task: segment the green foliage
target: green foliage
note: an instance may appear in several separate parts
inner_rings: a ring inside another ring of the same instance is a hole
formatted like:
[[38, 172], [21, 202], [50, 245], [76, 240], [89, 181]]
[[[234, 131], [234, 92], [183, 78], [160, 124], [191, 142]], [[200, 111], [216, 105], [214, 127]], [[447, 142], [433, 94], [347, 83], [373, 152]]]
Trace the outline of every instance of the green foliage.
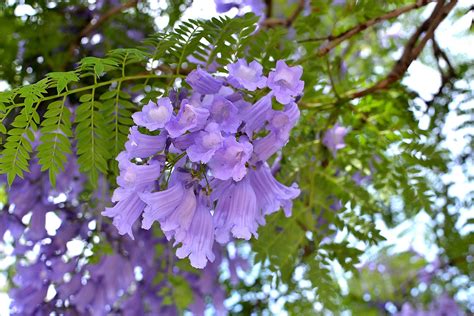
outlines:
[[107, 160], [111, 157], [107, 140], [108, 136], [105, 118], [99, 110], [103, 107], [102, 103], [96, 99], [96, 91], [94, 87], [90, 94], [83, 94], [80, 99], [81, 105], [79, 105], [76, 112], [75, 123], [77, 124], [75, 132], [75, 136], [77, 140], [77, 148], [78, 162], [80, 166], [80, 171], [89, 173], [92, 184], [96, 183], [98, 179], [99, 173], [106, 173], [107, 169]]
[[291, 279], [293, 272], [295, 261], [297, 258], [296, 254], [305, 242], [305, 230], [300, 227], [304, 213], [302, 211], [286, 219], [283, 214], [279, 213], [272, 215], [268, 220], [269, 229], [262, 230], [257, 240], [253, 242], [253, 248], [256, 252], [255, 261], [264, 263], [267, 258], [271, 264], [270, 269], [275, 272], [279, 272], [281, 278], [287, 282]]
[[214, 18], [208, 21], [196, 20], [191, 20], [185, 21], [171, 33], [157, 34], [146, 42], [147, 45], [154, 47], [153, 60], [163, 57], [167, 65], [175, 67], [178, 74], [189, 56], [192, 56], [208, 65], [215, 61], [222, 66], [235, 59], [235, 52], [239, 50], [241, 43], [250, 36], [255, 29], [257, 20], [257, 16], [249, 14], [243, 17], [235, 19], [224, 17]]
[[[48, 170], [53, 185], [56, 176], [63, 168], [68, 156], [72, 151], [71, 144], [75, 143], [80, 170], [88, 174], [92, 183], [96, 183], [100, 174], [117, 173], [112, 160], [122, 149], [127, 137], [129, 127], [133, 124], [131, 114], [140, 108], [131, 100], [129, 92], [131, 88], [145, 89], [152, 79], [161, 87], [170, 86], [180, 74], [180, 70], [192, 54], [202, 59], [205, 54], [208, 63], [216, 59], [223, 64], [235, 57], [234, 52], [241, 41], [250, 35], [258, 19], [252, 14], [239, 19], [220, 18], [209, 21], [191, 20], [184, 22], [170, 33], [162, 33], [145, 42], [146, 46], [140, 49], [135, 48], [127, 49], [121, 48], [110, 51], [105, 58], [91, 57], [84, 57], [75, 71], [49, 73], [46, 78], [37, 83], [20, 87], [11, 91], [0, 93], [0, 130], [8, 135], [0, 159], [0, 172], [8, 175], [9, 183], [28, 170], [28, 161], [33, 150], [32, 143], [35, 139], [34, 133], [40, 128], [40, 144], [37, 149], [42, 171]], [[142, 70], [151, 57], [151, 60], [164, 59], [167, 65], [176, 66], [176, 75], [160, 75], [154, 73], [154, 69], [148, 74], [129, 74], [128, 70], [139, 64]], [[21, 109], [16, 115], [11, 129], [6, 129], [3, 121], [14, 109]], [[78, 99], [80, 104], [75, 110], [72, 123], [70, 110], [66, 104], [72, 98]], [[37, 111], [38, 107], [47, 104], [47, 110], [41, 118]], [[205, 51], [210, 40], [216, 45], [211, 51]], [[55, 89], [56, 94], [48, 95], [49, 89]], [[142, 101], [154, 99], [151, 94]], [[133, 82], [136, 86], [129, 87], [127, 82]], [[135, 81], [146, 80], [142, 85]]]
[[[49, 170], [49, 175], [51, 183], [55, 186], [55, 176], [64, 169], [64, 166], [67, 160], [67, 154], [71, 153], [70, 137], [72, 137], [71, 118], [71, 114], [69, 109], [66, 105], [66, 96], [63, 100], [51, 102], [48, 106], [48, 110], [44, 115], [44, 119], [41, 125], [40, 145], [37, 147], [39, 163], [42, 167], [42, 171]], [[60, 92], [59, 85], [58, 87], [58, 93]]]
[[[36, 139], [34, 132], [37, 131], [40, 120], [37, 110], [43, 96], [47, 92], [46, 90], [50, 85], [49, 79], [44, 79], [33, 85], [26, 86], [16, 89], [11, 92], [2, 93], [1, 99], [11, 101], [16, 97], [21, 98], [23, 102], [20, 111], [11, 124], [12, 128], [7, 131], [8, 136], [0, 159], [0, 173], [7, 174], [9, 184], [11, 184], [16, 176], [23, 177], [23, 173], [29, 171], [29, 164], [30, 154], [33, 150], [31, 143]], [[11, 108], [13, 105], [6, 105]]]

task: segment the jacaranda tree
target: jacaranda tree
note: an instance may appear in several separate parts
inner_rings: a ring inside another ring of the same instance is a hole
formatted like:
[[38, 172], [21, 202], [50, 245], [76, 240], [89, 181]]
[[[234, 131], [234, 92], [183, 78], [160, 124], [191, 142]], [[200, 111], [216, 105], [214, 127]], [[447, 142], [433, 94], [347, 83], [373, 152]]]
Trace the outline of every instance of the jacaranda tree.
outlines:
[[[473, 69], [471, 59], [444, 44], [441, 30], [473, 16], [472, 3], [454, 0], [324, 1], [219, 0], [207, 3], [214, 19], [185, 19], [201, 1], [101, 0], [7, 0], [0, 3], [0, 178], [0, 266], [10, 300], [3, 302], [14, 315], [170, 315], [281, 314], [300, 315], [329, 314], [378, 315], [462, 315], [474, 312], [472, 198]], [[415, 223], [421, 213], [426, 218], [424, 242], [433, 252], [429, 257], [407, 246], [402, 252], [385, 245], [386, 232], [405, 223]], [[441, 79], [438, 91], [426, 98], [403, 80], [414, 62], [433, 68]], [[473, 48], [472, 28], [457, 35]], [[445, 131], [452, 116], [460, 122], [455, 130]], [[464, 141], [448, 141], [454, 132], [464, 136]], [[457, 189], [460, 184], [468, 187], [464, 195]], [[466, 178], [452, 181], [454, 172]]]

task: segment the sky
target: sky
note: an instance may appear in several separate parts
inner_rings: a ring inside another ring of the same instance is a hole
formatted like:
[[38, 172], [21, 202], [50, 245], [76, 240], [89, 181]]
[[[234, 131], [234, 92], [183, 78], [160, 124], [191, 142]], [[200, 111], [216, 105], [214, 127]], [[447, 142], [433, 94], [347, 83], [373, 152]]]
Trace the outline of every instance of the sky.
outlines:
[[[434, 260], [437, 251], [428, 245], [425, 239], [424, 233], [430, 220], [429, 216], [424, 213], [420, 213], [412, 220], [405, 222], [393, 229], [387, 229], [381, 220], [377, 224], [378, 228], [382, 230], [382, 234], [387, 240], [382, 246], [393, 245], [395, 250], [399, 252], [412, 249], [425, 256], [429, 261]], [[474, 59], [474, 35], [466, 36], [474, 16], [472, 11], [453, 24], [445, 21], [436, 32], [436, 37], [441, 47], [447, 51], [449, 55], [459, 60]], [[430, 100], [441, 84], [441, 78], [436, 70], [416, 60], [411, 65], [403, 82], [421, 95], [426, 100]], [[468, 130], [463, 133], [454, 130], [466, 119], [450, 113], [444, 131], [447, 136], [446, 147], [454, 155], [459, 154], [459, 150], [466, 141], [464, 137], [466, 133], [474, 134], [474, 130]], [[213, 0], [198, 0], [193, 2], [192, 6], [184, 15], [184, 19], [197, 18], [207, 19], [217, 15]], [[451, 194], [462, 197], [474, 190], [474, 183], [469, 183], [466, 177], [459, 168], [455, 168], [445, 177], [445, 181], [454, 181], [455, 185]], [[8, 315], [9, 298], [5, 293], [1, 293], [1, 289], [5, 284], [5, 277], [0, 273], [0, 316]], [[31, 12], [31, 6], [22, 6], [16, 13], [20, 16]], [[333, 271], [340, 276], [340, 283], [343, 287], [347, 286], [345, 282], [340, 269], [336, 266]], [[156, 18], [157, 27], [164, 27], [168, 21], [162, 18]], [[471, 210], [463, 210], [462, 222], [473, 215]], [[473, 4], [470, 0], [460, 0], [459, 5], [466, 8]], [[149, 1], [155, 9], [162, 5], [162, 1], [153, 0]], [[0, 270], [11, 263], [9, 259], [0, 261]], [[368, 260], [371, 254], [375, 252], [379, 247], [370, 249], [363, 259]], [[0, 79], [0, 91], [8, 89], [8, 85]], [[423, 18], [431, 12], [432, 6], [423, 10]], [[465, 82], [464, 84], [474, 91], [474, 82]], [[465, 107], [474, 108], [474, 100], [463, 105]], [[420, 126], [426, 125], [426, 119], [420, 116]], [[454, 100], [451, 107], [457, 106], [460, 100]], [[474, 288], [472, 293], [465, 293], [460, 295], [474, 295]], [[230, 17], [236, 12], [230, 12]], [[280, 308], [276, 307], [275, 312]]]

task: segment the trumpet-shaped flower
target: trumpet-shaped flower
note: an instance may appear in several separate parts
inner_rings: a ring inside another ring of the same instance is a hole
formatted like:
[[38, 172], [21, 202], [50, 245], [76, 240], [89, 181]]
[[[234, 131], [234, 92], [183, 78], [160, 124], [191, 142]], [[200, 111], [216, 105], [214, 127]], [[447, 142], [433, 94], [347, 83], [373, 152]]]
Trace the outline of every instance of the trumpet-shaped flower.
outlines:
[[207, 163], [211, 159], [214, 154], [222, 145], [224, 139], [217, 123], [209, 123], [205, 130], [198, 133], [194, 138], [194, 143], [187, 148], [187, 153], [190, 160], [194, 162], [198, 162]]
[[257, 61], [253, 61], [249, 63], [244, 59], [239, 59], [236, 63], [228, 65], [229, 75], [228, 81], [235, 87], [238, 88], [242, 88], [246, 89], [250, 91], [254, 91], [258, 88], [263, 88], [266, 86], [267, 78], [262, 75], [263, 68]]
[[181, 240], [182, 246], [178, 248], [176, 253], [179, 258], [184, 258], [189, 255], [192, 267], [203, 269], [206, 265], [208, 260], [213, 262], [215, 258], [212, 248], [214, 241], [214, 231], [213, 220], [209, 206], [202, 196], [198, 201], [197, 206], [192, 218], [189, 228], [186, 232], [184, 238]]
[[129, 157], [134, 158], [146, 158], [151, 156], [161, 151], [165, 148], [167, 137], [166, 132], [156, 136], [148, 135], [140, 133], [137, 126], [130, 127], [130, 133], [127, 141], [125, 145], [126, 150]]
[[279, 102], [283, 104], [287, 104], [293, 101], [295, 97], [299, 95], [303, 92], [304, 86], [304, 82], [300, 79], [302, 75], [303, 70], [301, 66], [289, 67], [283, 60], [279, 60], [276, 65], [276, 69], [269, 73], [267, 86], [271, 89], [277, 100]]
[[[257, 202], [257, 197], [247, 176], [239, 182], [230, 183], [218, 198], [215, 214], [216, 241], [223, 243], [229, 242], [230, 234], [237, 238], [249, 240], [253, 236], [258, 237], [257, 231], [259, 224], [263, 224], [263, 218], [259, 210]], [[222, 185], [220, 182], [215, 183]]]
[[171, 119], [173, 112], [173, 108], [170, 99], [165, 97], [158, 100], [157, 104], [151, 101], [143, 107], [142, 111], [133, 114], [132, 117], [134, 121], [138, 126], [142, 126], [147, 128], [148, 130], [153, 131], [164, 127], [167, 122]]
[[199, 68], [194, 70], [187, 76], [186, 81], [191, 87], [195, 92], [202, 94], [214, 94], [219, 91], [223, 84], [222, 80], [216, 79], [210, 74], [204, 70]]
[[170, 136], [174, 138], [184, 134], [187, 131], [196, 131], [200, 129], [205, 126], [209, 113], [207, 109], [201, 107], [197, 107], [190, 104], [188, 100], [183, 100], [180, 110], [177, 116], [170, 121], [166, 126], [166, 128]]
[[224, 140], [223, 145], [220, 149], [216, 151], [213, 157], [208, 164], [214, 177], [218, 179], [225, 180], [232, 178], [236, 181], [240, 181], [244, 177], [247, 172], [246, 162], [250, 159], [253, 146], [243, 137], [238, 141], [231, 135]]

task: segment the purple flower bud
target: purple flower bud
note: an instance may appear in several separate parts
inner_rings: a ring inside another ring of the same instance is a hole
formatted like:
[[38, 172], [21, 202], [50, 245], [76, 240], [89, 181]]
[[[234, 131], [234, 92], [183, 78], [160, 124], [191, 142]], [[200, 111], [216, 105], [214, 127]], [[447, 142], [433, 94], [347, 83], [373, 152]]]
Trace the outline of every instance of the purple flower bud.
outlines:
[[204, 70], [198, 68], [187, 75], [186, 81], [192, 88], [196, 92], [203, 94], [215, 94], [219, 91], [223, 84], [222, 80], [217, 79]]
[[302, 75], [303, 70], [301, 66], [289, 67], [284, 61], [280, 60], [277, 62], [275, 71], [270, 72], [268, 78], [268, 87], [271, 89], [277, 100], [279, 102], [283, 104], [287, 104], [293, 101], [295, 97], [299, 95], [303, 92], [304, 86], [304, 82], [300, 79]]
[[125, 145], [126, 150], [130, 158], [146, 158], [151, 156], [163, 150], [165, 146], [167, 138], [166, 132], [156, 136], [146, 135], [139, 132], [137, 126], [130, 127], [130, 133], [128, 137], [128, 140]]
[[148, 130], [153, 131], [164, 127], [166, 123], [170, 121], [173, 113], [173, 108], [170, 99], [166, 97], [159, 99], [157, 105], [151, 101], [141, 109], [142, 111], [133, 114], [132, 117], [135, 123], [140, 126], [146, 127]]
[[298, 120], [300, 113], [298, 108], [295, 103], [291, 103], [285, 106], [285, 111], [273, 111], [273, 113], [270, 117], [267, 129], [271, 132], [263, 138], [257, 139], [254, 142], [254, 149], [255, 155], [259, 161], [265, 161], [283, 147], [288, 141], [291, 129], [292, 129]]
[[244, 88], [250, 91], [254, 91], [258, 88], [264, 88], [268, 79], [262, 75], [263, 67], [256, 61], [252, 61], [249, 65], [245, 59], [239, 59], [236, 63], [228, 65], [229, 75], [228, 80], [234, 87], [239, 88]]
[[341, 126], [337, 123], [338, 124], [335, 124], [333, 128], [327, 130], [323, 138], [323, 144], [330, 150], [334, 157], [336, 156], [337, 151], [345, 147], [344, 138], [347, 133], [348, 132], [346, 128]]
[[271, 110], [271, 101], [272, 97], [270, 93], [260, 99], [253, 105], [246, 110], [243, 114], [243, 119], [245, 123], [244, 130], [246, 134], [250, 137], [252, 137], [253, 133], [258, 131], [262, 129], [266, 122], [268, 115]]

